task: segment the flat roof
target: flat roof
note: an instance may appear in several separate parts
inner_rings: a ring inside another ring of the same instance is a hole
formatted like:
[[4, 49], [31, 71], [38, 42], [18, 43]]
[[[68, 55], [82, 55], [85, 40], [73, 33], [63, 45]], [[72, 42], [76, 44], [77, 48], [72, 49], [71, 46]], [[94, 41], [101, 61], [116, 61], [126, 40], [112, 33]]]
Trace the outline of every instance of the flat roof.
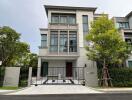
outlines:
[[44, 6], [46, 10], [46, 14], [50, 8], [51, 9], [58, 10], [56, 9], [61, 10], [59, 9], [64, 10], [85, 10], [86, 12], [86, 10], [95, 12], [97, 8], [98, 7], [82, 7], [68, 6], [62, 6], [48, 5], [44, 5]]

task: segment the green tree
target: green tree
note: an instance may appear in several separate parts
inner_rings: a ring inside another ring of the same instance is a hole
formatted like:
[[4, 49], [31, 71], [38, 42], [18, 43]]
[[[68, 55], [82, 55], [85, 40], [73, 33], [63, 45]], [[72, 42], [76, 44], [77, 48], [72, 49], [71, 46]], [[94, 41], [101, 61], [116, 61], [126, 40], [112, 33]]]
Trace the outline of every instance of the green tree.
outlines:
[[98, 19], [92, 23], [91, 24], [91, 29], [89, 33], [86, 37], [86, 41], [89, 42], [90, 45], [86, 46], [86, 50], [89, 52], [87, 54], [88, 58], [94, 61], [100, 62], [101, 63], [103, 67], [102, 72], [102, 84], [103, 86], [107, 86], [110, 84], [108, 84], [109, 82], [108, 81], [110, 78], [108, 71], [108, 65], [111, 64], [115, 64], [113, 63], [119, 64], [123, 63], [128, 57], [131, 52], [131, 47], [125, 42], [123, 40], [117, 29], [115, 27], [113, 22], [106, 17], [104, 16], [102, 16], [102, 17]]
[[20, 42], [20, 34], [18, 33], [13, 29], [9, 27], [5, 26], [3, 27], [1, 27], [0, 30], [0, 60], [2, 61], [2, 65], [5, 66], [10, 66], [14, 65], [15, 62], [13, 62], [17, 60], [16, 59], [25, 53], [29, 52], [29, 45], [23, 42]]

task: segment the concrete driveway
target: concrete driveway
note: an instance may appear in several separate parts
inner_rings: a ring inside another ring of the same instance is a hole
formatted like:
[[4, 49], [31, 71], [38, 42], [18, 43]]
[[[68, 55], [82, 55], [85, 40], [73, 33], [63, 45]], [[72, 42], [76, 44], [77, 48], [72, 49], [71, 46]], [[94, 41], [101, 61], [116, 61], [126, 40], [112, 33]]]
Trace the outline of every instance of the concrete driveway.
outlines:
[[87, 87], [79, 85], [40, 85], [36, 86], [32, 86], [27, 88], [23, 90], [8, 94], [11, 95], [30, 95], [45, 94], [86, 94], [99, 93], [103, 93], [98, 91], [97, 91], [89, 87]]

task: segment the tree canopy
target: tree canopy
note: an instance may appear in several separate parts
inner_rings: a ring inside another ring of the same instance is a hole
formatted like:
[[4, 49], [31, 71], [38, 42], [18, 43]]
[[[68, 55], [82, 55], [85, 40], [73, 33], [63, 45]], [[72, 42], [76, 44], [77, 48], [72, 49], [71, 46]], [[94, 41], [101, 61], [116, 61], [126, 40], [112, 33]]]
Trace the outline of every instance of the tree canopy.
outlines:
[[91, 45], [86, 46], [87, 51], [88, 51], [87, 55], [89, 59], [96, 61], [98, 61], [102, 64], [104, 64], [104, 60], [105, 60], [105, 64], [111, 64], [116, 63], [120, 64], [126, 60], [131, 52], [131, 47], [124, 41], [123, 40], [123, 39], [118, 31], [115, 27], [113, 21], [108, 19], [107, 17], [103, 16], [100, 18], [99, 18], [92, 23], [91, 25], [91, 29], [89, 33], [86, 37], [86, 41], [90, 42]]
[[[30, 54], [29, 45], [27, 43], [23, 42], [20, 41], [20, 34], [13, 29], [7, 26], [4, 26], [0, 28], [0, 61], [2, 61], [2, 65], [5, 66], [14, 66], [19, 65], [23, 63], [23, 66], [26, 61], [29, 62], [28, 60], [30, 59], [26, 59], [27, 55], [36, 55], [31, 53]], [[36, 56], [37, 58], [37, 55]], [[26, 60], [23, 60], [24, 59]]]

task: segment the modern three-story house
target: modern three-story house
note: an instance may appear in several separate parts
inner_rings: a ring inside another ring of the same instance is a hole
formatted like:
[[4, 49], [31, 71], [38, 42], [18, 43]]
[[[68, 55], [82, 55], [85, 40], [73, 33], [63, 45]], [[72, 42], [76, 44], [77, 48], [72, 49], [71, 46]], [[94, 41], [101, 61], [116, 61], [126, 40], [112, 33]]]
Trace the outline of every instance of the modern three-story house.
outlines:
[[[123, 39], [123, 40], [132, 45], [132, 12], [131, 12], [124, 17], [114, 17], [112, 18], [114, 22], [116, 27], [119, 31]], [[130, 55], [130, 56], [126, 61], [126, 63], [125, 63], [127, 67], [132, 67], [132, 55]]]
[[86, 55], [85, 45], [89, 45], [88, 44], [85, 40], [85, 35], [89, 33], [90, 27], [90, 23], [94, 20], [95, 20], [102, 15], [100, 14], [95, 14], [96, 8], [92, 7], [77, 7], [61, 6], [57, 6], [45, 5], [44, 7], [46, 11], [48, 22], [48, 27], [46, 28], [40, 28], [41, 40], [41, 45], [39, 48], [38, 68], [38, 77], [43, 76], [49, 76], [54, 74], [63, 76], [63, 78], [69, 78], [74, 77], [74, 78], [78, 77], [82, 77], [82, 73], [83, 75], [85, 69], [81, 70], [79, 69], [86, 67], [87, 67], [87, 72], [83, 76], [88, 79], [87, 84], [91, 86], [96, 86], [97, 84], [97, 72], [96, 63], [93, 61], [88, 60], [87, 56]]

